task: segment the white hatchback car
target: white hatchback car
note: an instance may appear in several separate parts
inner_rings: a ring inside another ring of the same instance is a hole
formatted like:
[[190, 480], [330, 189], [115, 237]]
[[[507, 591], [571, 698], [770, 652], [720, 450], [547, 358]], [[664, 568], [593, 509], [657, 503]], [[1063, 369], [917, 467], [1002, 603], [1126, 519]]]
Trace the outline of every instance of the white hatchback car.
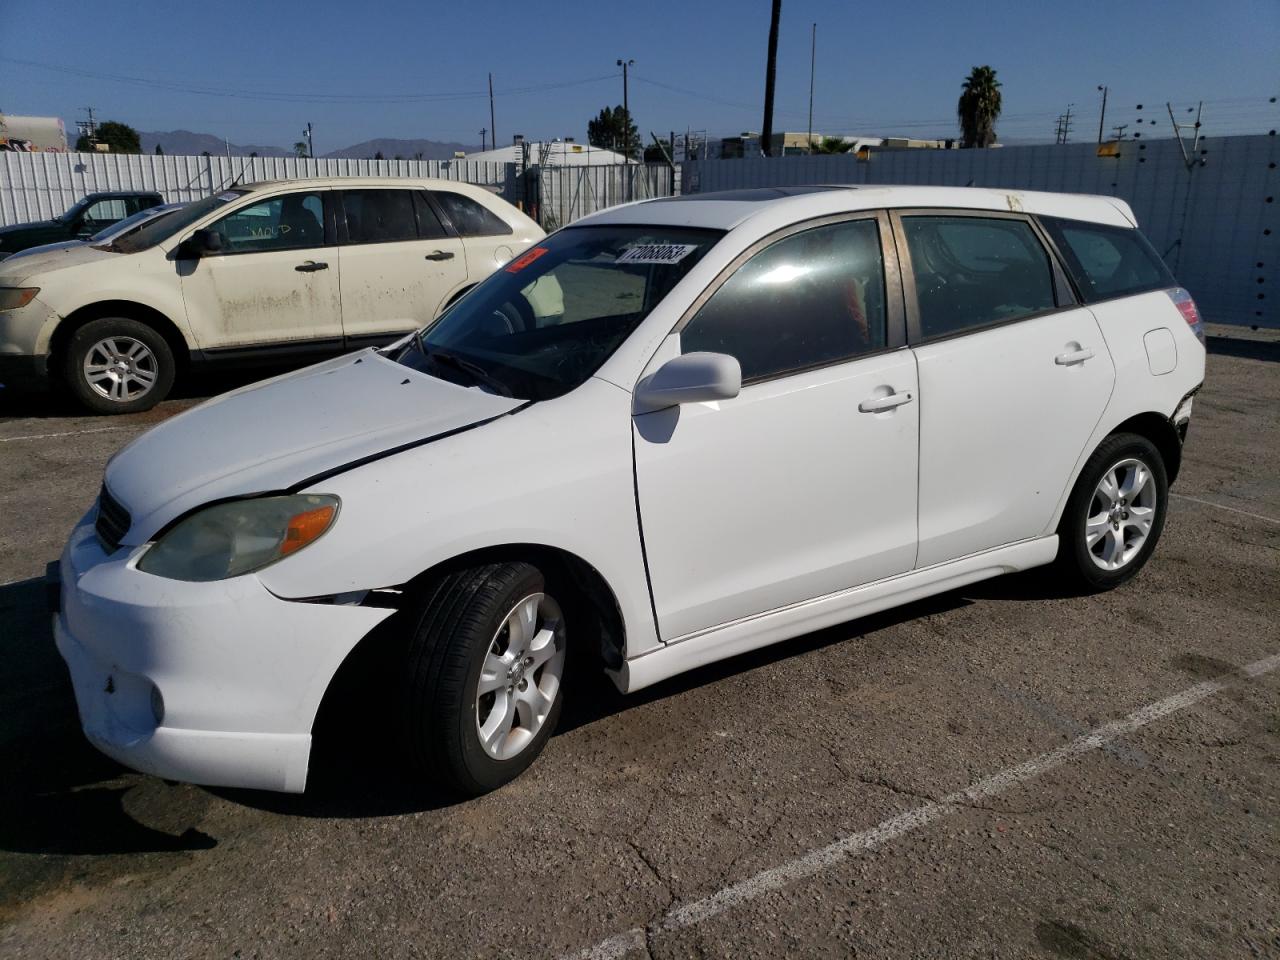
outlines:
[[[1158, 542], [1205, 356], [1197, 310], [1140, 233], [1126, 204], [1110, 198], [964, 189], [800, 187], [693, 196], [614, 207], [559, 231], [498, 271], [431, 325], [385, 350], [369, 349], [213, 399], [144, 433], [109, 462], [99, 500], [75, 529], [60, 562], [56, 641], [71, 670], [84, 729], [94, 744], [123, 763], [173, 779], [290, 791], [305, 788], [315, 718], [341, 667], [369, 644], [388, 644], [396, 663], [377, 688], [397, 702], [411, 762], [452, 789], [472, 795], [507, 782], [533, 761], [557, 724], [569, 649], [596, 655], [622, 691], [633, 691], [702, 664], [996, 575], [1058, 561], [1062, 574], [1089, 589], [1111, 588], [1137, 573]], [[540, 309], [530, 292], [544, 280], [559, 285], [556, 312]]]
[[232, 187], [109, 240], [0, 261], [0, 385], [61, 381], [84, 406], [98, 413], [129, 413], [151, 408], [168, 393], [178, 373], [190, 365], [218, 361], [253, 362], [321, 356], [368, 345], [383, 345], [434, 319], [442, 308], [545, 234], [537, 224], [514, 207], [480, 187], [446, 180], [359, 177], [264, 182]]

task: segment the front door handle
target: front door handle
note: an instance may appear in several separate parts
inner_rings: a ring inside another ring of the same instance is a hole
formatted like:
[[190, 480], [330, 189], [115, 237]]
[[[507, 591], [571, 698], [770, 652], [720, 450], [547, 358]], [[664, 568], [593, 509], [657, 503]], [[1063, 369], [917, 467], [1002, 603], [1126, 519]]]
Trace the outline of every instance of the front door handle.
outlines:
[[424, 260], [441, 261], [452, 259], [454, 257], [454, 253], [450, 251], [435, 250], [435, 251], [425, 255]]
[[1055, 364], [1064, 366], [1082, 363], [1092, 358], [1095, 354], [1093, 350], [1089, 348], [1081, 348], [1076, 350], [1071, 351], [1060, 354], [1055, 357]]
[[905, 392], [900, 392], [877, 398], [868, 399], [859, 404], [858, 411], [866, 413], [880, 413], [897, 407], [910, 402], [913, 398], [911, 393]]
[[297, 272], [313, 272], [328, 269], [328, 264], [324, 262], [318, 262], [309, 260], [294, 267]]

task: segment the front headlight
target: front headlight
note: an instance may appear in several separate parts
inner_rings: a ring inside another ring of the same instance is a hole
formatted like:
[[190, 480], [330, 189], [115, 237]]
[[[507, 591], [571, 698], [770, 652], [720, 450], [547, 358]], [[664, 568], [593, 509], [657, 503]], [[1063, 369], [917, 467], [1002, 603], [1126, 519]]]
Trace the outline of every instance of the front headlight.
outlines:
[[23, 307], [30, 303], [39, 292], [39, 288], [0, 287], [0, 310], [7, 310]]
[[258, 498], [224, 503], [205, 508], [179, 522], [148, 549], [137, 565], [141, 571], [172, 579], [197, 582], [216, 581], [257, 571], [311, 544], [329, 529], [337, 515], [340, 501], [335, 496], [299, 494]]

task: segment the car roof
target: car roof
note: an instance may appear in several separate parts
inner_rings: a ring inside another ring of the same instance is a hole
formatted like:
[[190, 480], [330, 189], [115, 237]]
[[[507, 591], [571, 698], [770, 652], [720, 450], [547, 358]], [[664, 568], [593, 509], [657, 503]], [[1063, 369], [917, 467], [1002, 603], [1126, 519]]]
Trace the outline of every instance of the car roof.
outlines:
[[396, 186], [404, 188], [419, 187], [458, 189], [468, 192], [474, 190], [489, 193], [488, 189], [482, 186], [444, 178], [377, 176], [333, 176], [329, 177], [294, 178], [256, 181], [233, 184], [234, 189], [253, 190], [275, 189], [282, 187], [327, 187]]
[[86, 194], [83, 199], [96, 198], [107, 198], [141, 196], [160, 196], [159, 191], [152, 189], [140, 189], [134, 190], [96, 191]]
[[966, 187], [863, 185], [802, 185], [743, 189], [646, 200], [609, 208], [576, 221], [572, 227], [612, 224], [680, 226], [732, 230], [748, 222], [775, 222], [778, 227], [818, 216], [875, 209], [934, 208], [1024, 212], [1129, 227], [1137, 224], [1127, 203], [1114, 197]]

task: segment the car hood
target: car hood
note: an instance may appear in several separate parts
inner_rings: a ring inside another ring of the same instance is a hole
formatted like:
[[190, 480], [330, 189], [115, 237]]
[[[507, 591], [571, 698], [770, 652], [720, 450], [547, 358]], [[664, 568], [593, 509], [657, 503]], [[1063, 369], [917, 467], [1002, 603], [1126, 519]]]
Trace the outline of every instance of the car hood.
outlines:
[[9, 285], [40, 275], [89, 263], [118, 258], [126, 255], [105, 251], [86, 243], [75, 243], [69, 246], [35, 252], [27, 256], [13, 256], [0, 261], [0, 285]]
[[136, 438], [109, 461], [104, 484], [131, 515], [133, 523], [123, 542], [130, 545], [146, 542], [164, 525], [189, 510], [215, 500], [290, 489], [316, 477], [489, 420], [520, 407], [525, 402], [459, 386], [407, 368], [368, 349], [219, 396], [170, 419]]

